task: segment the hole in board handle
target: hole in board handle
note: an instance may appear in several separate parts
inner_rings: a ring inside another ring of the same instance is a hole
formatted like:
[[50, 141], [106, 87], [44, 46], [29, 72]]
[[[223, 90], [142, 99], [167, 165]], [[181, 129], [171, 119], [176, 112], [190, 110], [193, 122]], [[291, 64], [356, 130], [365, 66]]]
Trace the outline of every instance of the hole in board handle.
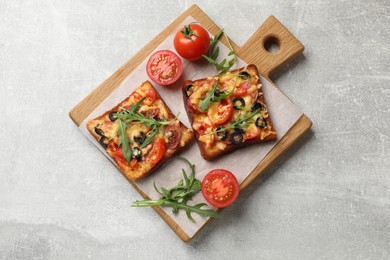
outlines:
[[264, 42], [264, 47], [267, 52], [272, 53], [277, 53], [280, 49], [280, 44], [279, 39], [273, 36], [269, 36]]

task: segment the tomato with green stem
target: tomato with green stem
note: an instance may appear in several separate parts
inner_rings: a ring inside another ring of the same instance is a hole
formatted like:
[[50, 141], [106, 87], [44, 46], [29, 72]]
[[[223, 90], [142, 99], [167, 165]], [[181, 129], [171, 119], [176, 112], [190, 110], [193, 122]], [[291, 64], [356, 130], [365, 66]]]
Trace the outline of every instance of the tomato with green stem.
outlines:
[[209, 34], [205, 28], [198, 24], [194, 23], [190, 23], [189, 25], [185, 25], [182, 30], [178, 31], [175, 36], [174, 41], [174, 45], [175, 49], [179, 55], [185, 59], [190, 60], [196, 60], [201, 59], [203, 54], [207, 54], [210, 43], [210, 38]]

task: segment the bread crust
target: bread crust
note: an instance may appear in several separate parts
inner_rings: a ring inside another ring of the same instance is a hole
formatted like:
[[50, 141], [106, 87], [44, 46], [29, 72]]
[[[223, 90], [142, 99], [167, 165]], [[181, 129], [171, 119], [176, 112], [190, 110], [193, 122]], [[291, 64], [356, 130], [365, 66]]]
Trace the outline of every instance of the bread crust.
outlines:
[[[193, 125], [198, 112], [189, 106], [189, 97], [186, 93], [186, 89], [188, 85], [201, 85], [205, 83], [214, 80], [222, 74], [220, 74], [213, 77], [204, 78], [200, 79], [194, 81], [188, 80], [183, 83], [182, 91], [183, 95], [183, 99], [185, 106], [186, 111], [198, 144], [200, 151], [202, 157], [207, 160], [211, 160], [247, 146], [274, 140], [276, 139], [277, 134], [273, 126], [272, 121], [267, 111], [266, 110], [267, 117], [263, 119], [267, 121], [267, 134], [262, 138], [256, 138], [249, 140], [249, 139], [239, 144], [233, 144], [228, 140], [224, 140], [225, 145], [224, 149], [216, 149], [212, 147], [208, 147], [205, 142], [201, 142], [199, 132], [194, 129]], [[253, 83], [260, 86], [260, 79], [257, 67], [252, 64], [245, 67], [228, 72], [232, 74], [237, 74], [244, 71], [250, 73], [251, 77], [256, 76], [255, 80]], [[260, 102], [266, 106], [265, 98], [260, 88], [258, 98], [253, 102]], [[232, 117], [228, 120], [231, 121]]]
[[[175, 117], [165, 102], [150, 82], [146, 80], [143, 84], [117, 105], [96, 118], [87, 122], [86, 127], [93, 137], [100, 143], [102, 136], [95, 131], [95, 127], [99, 126], [99, 129], [104, 129], [106, 132], [112, 134], [107, 138], [113, 138], [108, 143], [107, 147], [103, 147], [115, 162], [118, 169], [129, 179], [135, 181], [146, 177], [154, 172], [165, 162], [174, 155], [186, 147], [194, 138], [193, 132], [177, 119], [172, 123], [169, 126], [173, 127], [174, 131], [179, 132], [180, 136], [178, 145], [174, 147], [168, 147], [171, 143], [167, 137], [159, 133], [155, 138], [163, 138], [169, 142], [166, 142], [167, 148], [161, 160], [156, 164], [152, 164], [145, 158], [132, 166], [126, 161], [121, 160], [116, 156], [112, 146], [117, 142], [116, 137], [112, 137], [113, 129], [116, 129], [116, 122], [112, 122], [109, 118], [109, 113], [122, 110], [120, 109], [131, 105], [131, 97], [140, 91], [138, 90], [151, 88], [156, 93], [156, 97], [154, 102], [158, 102], [162, 109], [159, 109], [158, 113], [164, 113], [162, 111], [167, 114], [166, 119], [171, 121]], [[148, 108], [143, 101], [141, 107]], [[152, 148], [150, 147], [147, 153], [149, 153]], [[130, 130], [133, 126], [129, 126]], [[152, 103], [149, 108], [154, 104]], [[152, 145], [154, 140], [150, 145]]]

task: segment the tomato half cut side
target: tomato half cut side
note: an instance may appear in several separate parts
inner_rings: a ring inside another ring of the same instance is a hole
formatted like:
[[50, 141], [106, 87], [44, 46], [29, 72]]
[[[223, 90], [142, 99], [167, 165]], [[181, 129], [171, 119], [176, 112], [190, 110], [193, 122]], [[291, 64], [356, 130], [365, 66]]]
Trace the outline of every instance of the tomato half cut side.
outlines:
[[166, 86], [172, 84], [177, 81], [177, 79], [181, 76], [183, 69], [181, 60], [176, 54], [171, 51], [167, 50], [161, 50], [156, 52], [151, 55], [146, 66], [147, 73], [151, 80], [160, 85]]
[[223, 208], [228, 206], [234, 202], [238, 196], [240, 187], [238, 182], [234, 174], [229, 171], [222, 169], [215, 169], [208, 173], [203, 179], [201, 187], [202, 193], [206, 200], [213, 206], [219, 208]]

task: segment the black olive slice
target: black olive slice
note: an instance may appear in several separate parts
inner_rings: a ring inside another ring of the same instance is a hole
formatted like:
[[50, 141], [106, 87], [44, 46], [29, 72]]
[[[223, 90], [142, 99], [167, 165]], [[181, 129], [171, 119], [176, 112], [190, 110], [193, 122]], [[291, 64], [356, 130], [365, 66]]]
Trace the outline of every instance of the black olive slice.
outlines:
[[243, 71], [239, 73], [239, 77], [245, 80], [250, 79], [250, 75], [247, 71]]
[[146, 134], [144, 132], [140, 132], [140, 136], [134, 136], [134, 141], [139, 144], [142, 145], [144, 142], [146, 138]]
[[233, 106], [235, 110], [241, 110], [244, 106], [245, 108], [245, 102], [243, 98], [239, 97], [235, 97], [232, 101], [233, 102]]
[[234, 127], [234, 132], [241, 133], [245, 133], [245, 130], [241, 128], [237, 127], [235, 129]]
[[100, 136], [103, 137], [105, 137], [104, 133], [101, 129], [96, 126], [94, 128], [95, 133]]
[[256, 119], [255, 125], [259, 128], [265, 128], [268, 124], [266, 120], [264, 118], [260, 117]]
[[185, 88], [185, 93], [188, 98], [191, 94], [190, 93], [190, 89], [194, 86], [192, 85], [187, 85]]
[[220, 140], [224, 139], [227, 135], [227, 131], [226, 130], [222, 131], [221, 132], [222, 127], [217, 127], [216, 130], [217, 139]]
[[137, 159], [137, 160], [141, 159], [142, 155], [142, 152], [140, 148], [136, 147], [132, 148], [132, 158]]
[[109, 115], [109, 119], [113, 122], [114, 122], [118, 119], [117, 118], [114, 114], [118, 112], [116, 111], [112, 111]]
[[107, 148], [109, 143], [109, 139], [107, 137], [103, 136], [99, 139], [99, 141], [100, 145], [105, 149]]
[[262, 109], [263, 105], [261, 103], [257, 102], [256, 102], [252, 104], [251, 109], [252, 112], [256, 110]]
[[214, 96], [217, 97], [221, 96], [222, 95], [226, 94], [226, 92], [225, 91], [221, 91], [217, 89], [216, 90], [214, 93]]
[[243, 137], [242, 133], [238, 132], [234, 132], [230, 134], [230, 140], [232, 143], [237, 145], [242, 143], [243, 139]]

